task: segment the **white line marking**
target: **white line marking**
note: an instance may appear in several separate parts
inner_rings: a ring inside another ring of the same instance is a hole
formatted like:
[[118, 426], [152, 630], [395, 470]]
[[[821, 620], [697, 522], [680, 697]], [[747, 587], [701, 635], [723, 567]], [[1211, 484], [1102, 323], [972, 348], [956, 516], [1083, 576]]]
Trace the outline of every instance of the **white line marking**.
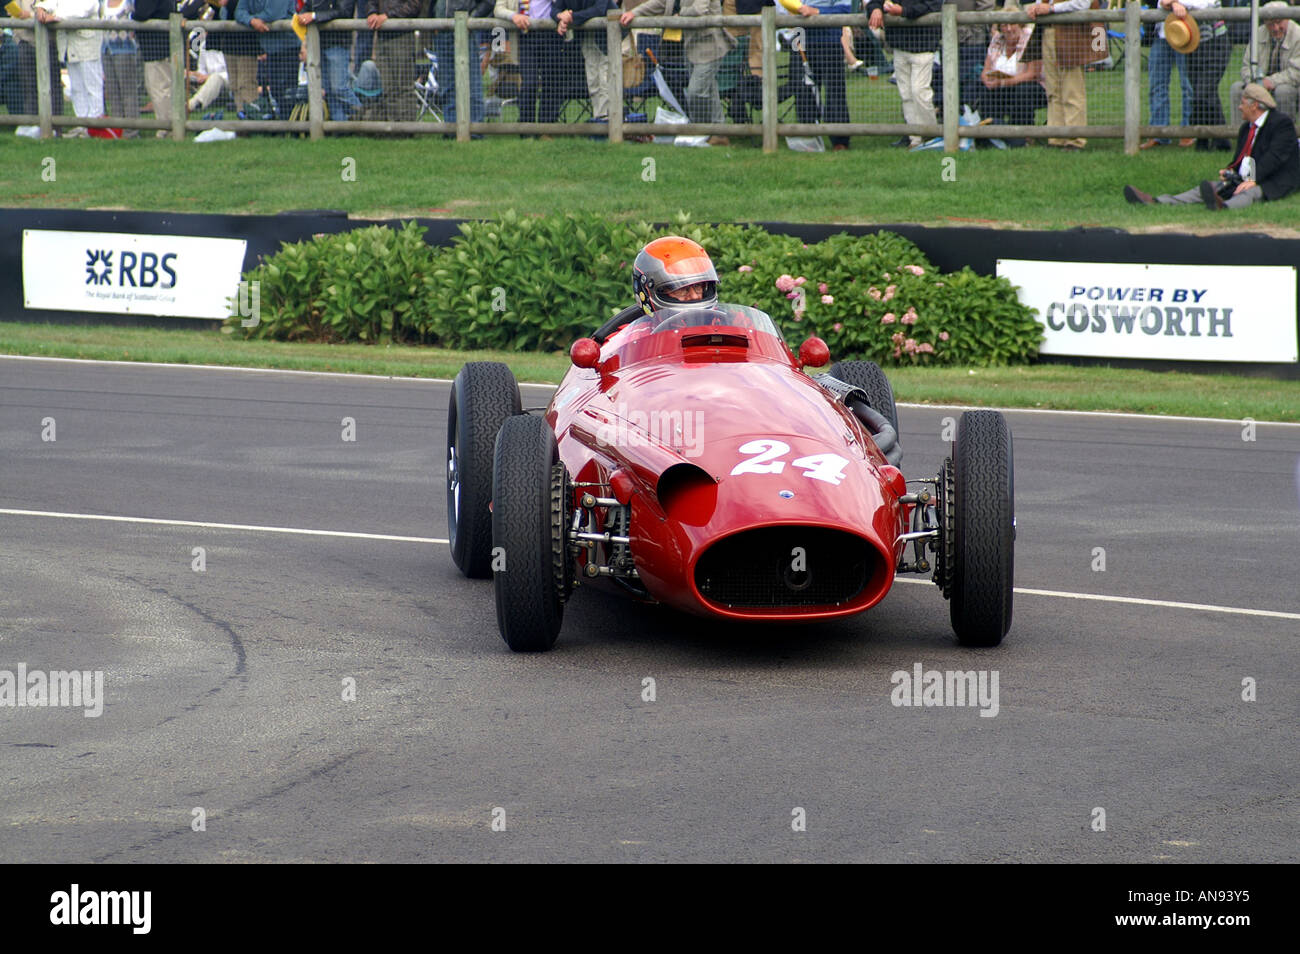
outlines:
[[[1295, 613], [1247, 608], [1141, 598], [1014, 587], [1016, 594], [1119, 603], [1200, 611], [1296, 620], [1300, 620], [1300, 613]], [[932, 580], [896, 577], [894, 582], [929, 585], [935, 585]]]
[[[326, 377], [355, 378], [390, 381], [447, 384], [452, 383], [452, 379], [302, 370], [292, 369], [258, 368], [238, 366], [214, 366], [210, 365], [98, 359], [80, 359], [44, 356], [0, 355], [0, 360], [41, 361], [140, 367], [154, 367], [176, 369], [190, 369], [277, 374], [322, 376]], [[519, 382], [519, 386], [555, 389], [556, 385], [544, 383]]]
[[0, 514], [19, 516], [30, 516], [172, 526], [192, 527], [210, 529], [321, 536], [432, 544], [449, 544], [447, 539], [355, 532], [221, 523], [109, 515], [38, 511], [0, 508]]
[[[178, 526], [211, 529], [305, 535], [429, 544], [449, 544], [447, 539], [342, 531], [250, 525], [110, 515], [55, 512], [0, 508], [0, 514], [6, 515], [90, 520], [168, 526]], [[1300, 614], [1277, 611], [1128, 597], [1015, 587], [1014, 592], [1018, 594], [1130, 604], [1285, 619], [1300, 620]], [[932, 580], [896, 577], [895, 582], [933, 586]]]
[[[1132, 419], [1150, 421], [1169, 421], [1230, 424], [1241, 426], [1242, 418], [1222, 418], [1167, 415], [1152, 415], [1118, 412], [1001, 407], [982, 405], [921, 404], [898, 402], [896, 407], [916, 409], [973, 410], [987, 409], [999, 411], [1003, 413], [1067, 415], [1093, 417]], [[1300, 423], [1257, 420], [1258, 425], [1289, 427], [1300, 427]]]
[[[452, 379], [403, 376], [265, 368], [97, 359], [79, 359], [44, 356], [0, 355], [0, 360], [53, 361], [87, 364], [205, 370], [317, 376], [422, 383], [449, 384]], [[1151, 421], [1174, 421], [1240, 424], [1242, 419], [1139, 414], [1118, 412], [1064, 410], [1033, 408], [1010, 408], [969, 405], [900, 403], [896, 405], [901, 408], [937, 410], [947, 409], [958, 410], [993, 409], [1004, 413], [1047, 414], [1123, 418]], [[554, 390], [558, 385], [543, 383], [519, 382], [519, 386]], [[1258, 420], [1257, 424], [1275, 426], [1300, 427], [1300, 423]]]

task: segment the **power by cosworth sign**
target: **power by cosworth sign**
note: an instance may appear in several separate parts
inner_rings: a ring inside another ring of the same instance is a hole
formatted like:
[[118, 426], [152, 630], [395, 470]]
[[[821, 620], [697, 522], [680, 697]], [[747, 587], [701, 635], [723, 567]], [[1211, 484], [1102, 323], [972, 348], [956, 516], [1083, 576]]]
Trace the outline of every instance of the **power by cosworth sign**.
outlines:
[[24, 304], [25, 308], [221, 319], [230, 313], [228, 299], [237, 292], [247, 242], [239, 239], [24, 229], [22, 255]]
[[1036, 309], [1045, 335], [1041, 354], [1236, 362], [1297, 362], [1296, 268], [1287, 266], [1208, 266], [1059, 262], [1008, 259], [997, 261], [997, 274], [1018, 285], [1020, 302]]

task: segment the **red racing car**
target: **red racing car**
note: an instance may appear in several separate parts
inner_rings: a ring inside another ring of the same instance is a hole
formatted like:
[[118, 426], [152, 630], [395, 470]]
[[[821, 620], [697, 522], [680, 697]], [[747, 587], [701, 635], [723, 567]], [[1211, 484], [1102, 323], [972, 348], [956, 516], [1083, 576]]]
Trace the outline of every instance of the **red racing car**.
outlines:
[[514, 376], [503, 363], [469, 362], [454, 380], [448, 415], [447, 499], [450, 546], [455, 563], [467, 577], [493, 577], [500, 633], [513, 651], [547, 651], [557, 639], [566, 601], [576, 585], [596, 582], [700, 616], [776, 621], [828, 619], [862, 613], [886, 596], [898, 572], [929, 573], [950, 601], [952, 627], [963, 646], [996, 646], [1009, 630], [1012, 613], [1014, 519], [1012, 438], [1003, 415], [991, 410], [966, 411], [959, 420], [952, 451], [935, 476], [907, 482], [901, 472], [897, 413], [890, 383], [877, 364], [842, 361], [816, 377], [805, 372], [830, 360], [824, 342], [811, 337], [793, 354], [767, 314], [753, 308], [721, 303], [711, 308], [666, 309], [631, 320], [617, 318], [571, 347], [572, 365], [543, 414], [524, 413]]

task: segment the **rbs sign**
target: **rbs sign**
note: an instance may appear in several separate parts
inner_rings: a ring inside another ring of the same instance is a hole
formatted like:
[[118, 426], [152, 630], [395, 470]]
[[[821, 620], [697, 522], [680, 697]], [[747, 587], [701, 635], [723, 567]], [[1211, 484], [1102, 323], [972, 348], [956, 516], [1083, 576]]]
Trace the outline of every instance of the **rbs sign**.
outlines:
[[23, 231], [23, 268], [24, 300], [26, 308], [222, 319], [231, 313], [230, 298], [237, 294], [246, 246], [243, 240], [199, 237], [35, 230]]

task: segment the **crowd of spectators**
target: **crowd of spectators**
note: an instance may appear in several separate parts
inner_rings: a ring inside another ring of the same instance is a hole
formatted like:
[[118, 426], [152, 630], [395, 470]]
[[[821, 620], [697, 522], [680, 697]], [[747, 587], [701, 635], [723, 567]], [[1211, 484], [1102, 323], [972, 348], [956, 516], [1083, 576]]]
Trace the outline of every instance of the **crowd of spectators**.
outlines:
[[[520, 122], [556, 123], [566, 102], [577, 94], [589, 100], [593, 120], [607, 120], [609, 51], [604, 31], [583, 31], [573, 44], [579, 26], [621, 10], [617, 0], [187, 0], [178, 7], [177, 0], [11, 0], [6, 9], [21, 19], [165, 20], [180, 11], [189, 29], [214, 20], [241, 24], [248, 30], [212, 30], [190, 35], [186, 107], [213, 117], [286, 118], [301, 97], [300, 70], [307, 24], [362, 17], [370, 30], [321, 32], [322, 82], [329, 118], [409, 122], [423, 115], [421, 89], [435, 90], [442, 119], [456, 120], [453, 32], [440, 29], [422, 43], [414, 32], [379, 29], [389, 18], [450, 17], [459, 12], [510, 22], [514, 30], [471, 32], [471, 46], [483, 55], [470, 69], [469, 119], [482, 123], [488, 116], [483, 73], [507, 44], [517, 74], [516, 111]], [[804, 0], [796, 9], [806, 22], [789, 54], [788, 77], [780, 98], [792, 95], [798, 123], [849, 123], [846, 75], [858, 71], [892, 75], [903, 120], [910, 125], [936, 125], [941, 105], [940, 28], [908, 22], [940, 10], [944, 0]], [[1086, 70], [1109, 53], [1090, 24], [1062, 24], [1051, 15], [1098, 8], [1104, 0], [1036, 0], [1023, 6], [1030, 24], [962, 25], [959, 34], [959, 100], [987, 122], [1032, 126], [1043, 109], [1050, 126], [1088, 125]], [[76, 117], [139, 117], [143, 108], [170, 121], [173, 97], [167, 32], [77, 29], [50, 32], [50, 88], [54, 113], [64, 113], [61, 67], [66, 67], [68, 95]], [[1154, 27], [1147, 73], [1150, 124], [1170, 125], [1171, 73], [1179, 73], [1183, 125], [1221, 125], [1238, 119], [1236, 106], [1226, 118], [1219, 92], [1233, 47], [1224, 21], [1188, 15], [1217, 6], [1221, 0], [1146, 0], [1169, 16]], [[758, 29], [704, 28], [662, 32], [655, 45], [664, 63], [678, 62], [685, 120], [722, 124], [725, 116], [719, 70], [739, 41], [739, 79], [729, 85], [729, 117], [742, 122], [761, 101], [762, 35]], [[1245, 85], [1257, 81], [1289, 116], [1300, 110], [1300, 23], [1272, 19], [1258, 29], [1259, 63], [1244, 62], [1229, 99], [1236, 104]], [[18, 28], [0, 49], [0, 94], [10, 113], [36, 114], [34, 31]], [[757, 12], [776, 0], [623, 0], [620, 24], [635, 29], [639, 17]], [[820, 15], [865, 11], [869, 30], [817, 26]], [[962, 11], [1020, 10], [1016, 0], [953, 0]], [[1048, 139], [1049, 146], [1082, 150], [1087, 140], [1077, 136]], [[1182, 140], [1205, 150], [1231, 148], [1230, 141]], [[848, 149], [849, 136], [830, 136], [832, 149]], [[922, 139], [911, 135], [894, 144], [917, 148]], [[62, 135], [88, 135], [86, 127], [63, 128]], [[1167, 139], [1152, 138], [1142, 148], [1172, 145]], [[430, 75], [426, 87], [416, 86], [420, 69]], [[1005, 142], [1013, 148], [1027, 143], [1018, 136]], [[295, 29], [270, 29], [285, 20]]]

